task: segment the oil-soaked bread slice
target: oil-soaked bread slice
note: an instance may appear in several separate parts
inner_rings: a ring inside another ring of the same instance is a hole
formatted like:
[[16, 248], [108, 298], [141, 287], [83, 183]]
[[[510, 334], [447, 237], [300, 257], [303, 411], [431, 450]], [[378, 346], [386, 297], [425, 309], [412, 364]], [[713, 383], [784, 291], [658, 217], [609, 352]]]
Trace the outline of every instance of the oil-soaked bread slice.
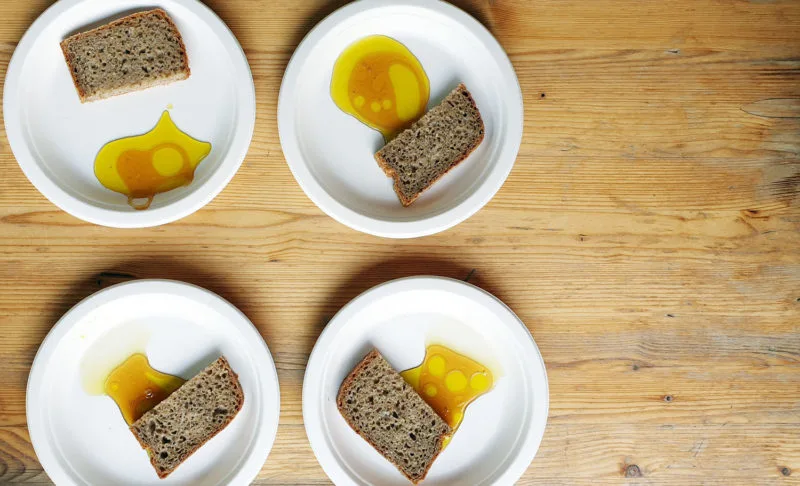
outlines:
[[138, 419], [130, 428], [150, 457], [151, 462], [159, 477], [163, 478], [167, 476], [193, 453], [228, 425], [242, 408], [244, 400], [244, 395], [236, 373], [232, 370], [224, 357], [220, 357], [198, 374], [186, 382], [168, 397]]
[[388, 363], [377, 351], [373, 350], [359, 363], [341, 385], [337, 399], [338, 408], [350, 426], [402, 472], [407, 478], [415, 484], [423, 480], [442, 448], [444, 438], [451, 433], [451, 429], [438, 415]]
[[462, 83], [444, 99], [441, 104], [431, 110], [409, 128], [401, 133], [378, 152], [375, 157], [388, 176], [394, 178], [394, 188], [403, 206], [408, 206], [416, 200], [421, 193], [464, 159], [477, 148], [484, 138], [485, 128], [479, 111], [472, 96], [464, 85]]
[[164, 10], [155, 9], [133, 14], [92, 30], [74, 35], [62, 41], [61, 47], [82, 103], [92, 101], [189, 78], [190, 72], [187, 54], [180, 32]]

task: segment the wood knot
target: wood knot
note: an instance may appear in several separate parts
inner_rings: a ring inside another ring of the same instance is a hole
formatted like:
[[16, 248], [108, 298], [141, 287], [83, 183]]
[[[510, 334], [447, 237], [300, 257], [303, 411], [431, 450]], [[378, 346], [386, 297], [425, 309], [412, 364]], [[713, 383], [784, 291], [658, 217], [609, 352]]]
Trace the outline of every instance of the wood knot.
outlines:
[[624, 477], [631, 478], [642, 477], [643, 475], [639, 466], [635, 464], [631, 464], [631, 465], [626, 466], [624, 475], [626, 476]]
[[791, 469], [787, 467], [783, 467], [781, 470], [781, 474], [784, 476], [790, 476], [792, 471], [791, 470]]
[[669, 395], [665, 395], [663, 398], [664, 401], [668, 403], [672, 402], [673, 400], [673, 396]]
[[639, 369], [639, 365], [637, 364], [633, 364], [632, 366], [632, 370], [634, 371], [638, 371]]

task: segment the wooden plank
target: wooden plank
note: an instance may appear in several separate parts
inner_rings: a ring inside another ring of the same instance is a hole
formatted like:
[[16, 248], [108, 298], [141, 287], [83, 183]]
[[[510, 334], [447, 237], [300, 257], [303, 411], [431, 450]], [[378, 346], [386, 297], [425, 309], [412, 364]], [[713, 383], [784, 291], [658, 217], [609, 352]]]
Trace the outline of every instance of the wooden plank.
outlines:
[[[615, 0], [459, 0], [455, 2], [485, 23], [505, 47], [517, 71], [525, 99], [525, 133], [520, 155], [508, 182], [488, 206], [465, 223], [439, 235], [412, 241], [381, 240], [346, 229], [313, 206], [296, 184], [283, 159], [277, 134], [277, 100], [282, 74], [295, 46], [313, 25], [346, 0], [215, 0], [207, 2], [237, 34], [249, 59], [256, 84], [258, 112], [253, 144], [241, 169], [223, 193], [199, 213], [162, 228], [122, 231], [91, 226], [58, 211], [32, 187], [17, 167], [3, 131], [0, 135], [0, 384], [0, 483], [50, 484], [35, 457], [25, 425], [25, 388], [30, 365], [42, 339], [64, 311], [96, 290], [130, 278], [174, 278], [207, 287], [233, 302], [251, 318], [273, 351], [281, 382], [282, 410], [277, 442], [255, 485], [328, 485], [303, 432], [301, 393], [304, 368], [316, 338], [332, 315], [358, 293], [386, 280], [416, 274], [434, 274], [469, 280], [505, 300], [531, 329], [547, 363], [551, 397], [550, 418], [540, 452], [519, 484], [744, 485], [800, 485], [800, 216], [800, 3], [794, 0], [670, 0], [630, 2]], [[50, 1], [0, 2], [0, 80], [19, 38]]]

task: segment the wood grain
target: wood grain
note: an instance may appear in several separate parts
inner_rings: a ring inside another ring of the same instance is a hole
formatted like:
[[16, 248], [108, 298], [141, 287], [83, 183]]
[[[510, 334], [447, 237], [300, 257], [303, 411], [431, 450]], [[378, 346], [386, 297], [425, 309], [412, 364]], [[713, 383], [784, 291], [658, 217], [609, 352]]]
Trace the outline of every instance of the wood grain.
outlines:
[[[149, 277], [175, 278], [207, 287], [239, 306], [254, 322], [274, 353], [281, 383], [282, 413], [277, 442], [255, 485], [329, 485], [311, 450], [302, 425], [301, 392], [304, 367], [314, 342], [330, 316], [361, 291], [392, 278], [424, 273], [467, 279], [502, 298], [528, 324], [545, 358], [551, 389], [551, 411], [542, 448], [519, 484], [776, 485], [800, 484], [800, 3], [795, 0], [669, 0], [630, 2], [618, 0], [463, 0], [455, 2], [485, 23], [505, 47], [517, 71], [525, 98], [525, 135], [520, 155], [508, 182], [488, 206], [465, 223], [439, 235], [411, 241], [384, 240], [353, 232], [323, 215], [301, 192], [284, 162], [277, 135], [276, 104], [282, 74], [296, 44], [315, 23], [346, 1], [316, 0], [215, 0], [207, 2], [237, 34], [251, 63], [257, 90], [258, 117], [252, 146], [243, 167], [222, 194], [200, 212], [162, 228], [122, 231], [88, 225], [57, 210], [30, 185], [18, 168], [3, 133], [0, 148], [0, 483], [50, 484], [32, 450], [25, 422], [25, 387], [29, 368], [40, 342], [57, 319], [84, 296], [123, 279]], [[0, 79], [21, 34], [49, 4], [49, 0], [0, 1]]]

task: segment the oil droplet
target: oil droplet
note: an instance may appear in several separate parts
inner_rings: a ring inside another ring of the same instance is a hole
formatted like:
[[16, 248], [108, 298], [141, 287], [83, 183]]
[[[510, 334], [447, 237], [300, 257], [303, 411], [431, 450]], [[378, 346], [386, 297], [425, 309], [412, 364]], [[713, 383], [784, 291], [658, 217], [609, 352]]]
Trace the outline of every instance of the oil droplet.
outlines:
[[481, 372], [472, 374], [470, 381], [470, 386], [473, 390], [481, 392], [487, 390], [489, 386], [489, 379], [485, 373], [479, 373]]
[[113, 399], [119, 408], [126, 422], [130, 425], [181, 386], [186, 381], [179, 377], [159, 372], [151, 367], [145, 354], [137, 353], [127, 359], [110, 373], [105, 382], [104, 392]]
[[455, 392], [459, 392], [465, 389], [467, 385], [467, 380], [463, 372], [459, 370], [449, 372], [445, 380], [446, 386], [449, 391]]
[[376, 35], [363, 38], [348, 46], [339, 57], [334, 66], [331, 87], [331, 96], [339, 108], [368, 126], [381, 132], [385, 138], [389, 138], [409, 126], [425, 112], [429, 98], [429, 80], [420, 62], [404, 45], [395, 40], [385, 36]]
[[[389, 69], [389, 75], [392, 86], [396, 86], [396, 97], [404, 101], [403, 103], [398, 103], [397, 116], [402, 121], [409, 121], [417, 118], [423, 114], [413, 108], [419, 106], [422, 101], [419, 90], [413, 89], [417, 75], [408, 66], [399, 64], [392, 64]], [[427, 104], [427, 98], [423, 101]]]
[[443, 376], [446, 368], [446, 361], [442, 356], [436, 355], [430, 358], [427, 368], [431, 375], [438, 377]]
[[155, 151], [153, 155], [153, 166], [160, 175], [166, 177], [170, 177], [179, 173], [183, 166], [183, 156], [181, 152], [172, 147], [163, 147]]
[[[454, 432], [463, 421], [466, 407], [480, 396], [491, 390], [493, 383], [492, 373], [483, 365], [444, 346], [438, 345], [427, 346], [425, 358], [419, 366], [402, 372], [403, 377], [437, 413], [448, 423]], [[429, 392], [435, 389], [435, 393]]]
[[[95, 175], [101, 184], [111, 190], [127, 196], [129, 205], [137, 209], [147, 209], [156, 195], [191, 183], [197, 166], [211, 152], [211, 144], [197, 140], [181, 131], [173, 122], [168, 111], [164, 111], [155, 127], [145, 134], [123, 138], [108, 143], [101, 148], [95, 160]], [[144, 203], [135, 202], [144, 199]]]

